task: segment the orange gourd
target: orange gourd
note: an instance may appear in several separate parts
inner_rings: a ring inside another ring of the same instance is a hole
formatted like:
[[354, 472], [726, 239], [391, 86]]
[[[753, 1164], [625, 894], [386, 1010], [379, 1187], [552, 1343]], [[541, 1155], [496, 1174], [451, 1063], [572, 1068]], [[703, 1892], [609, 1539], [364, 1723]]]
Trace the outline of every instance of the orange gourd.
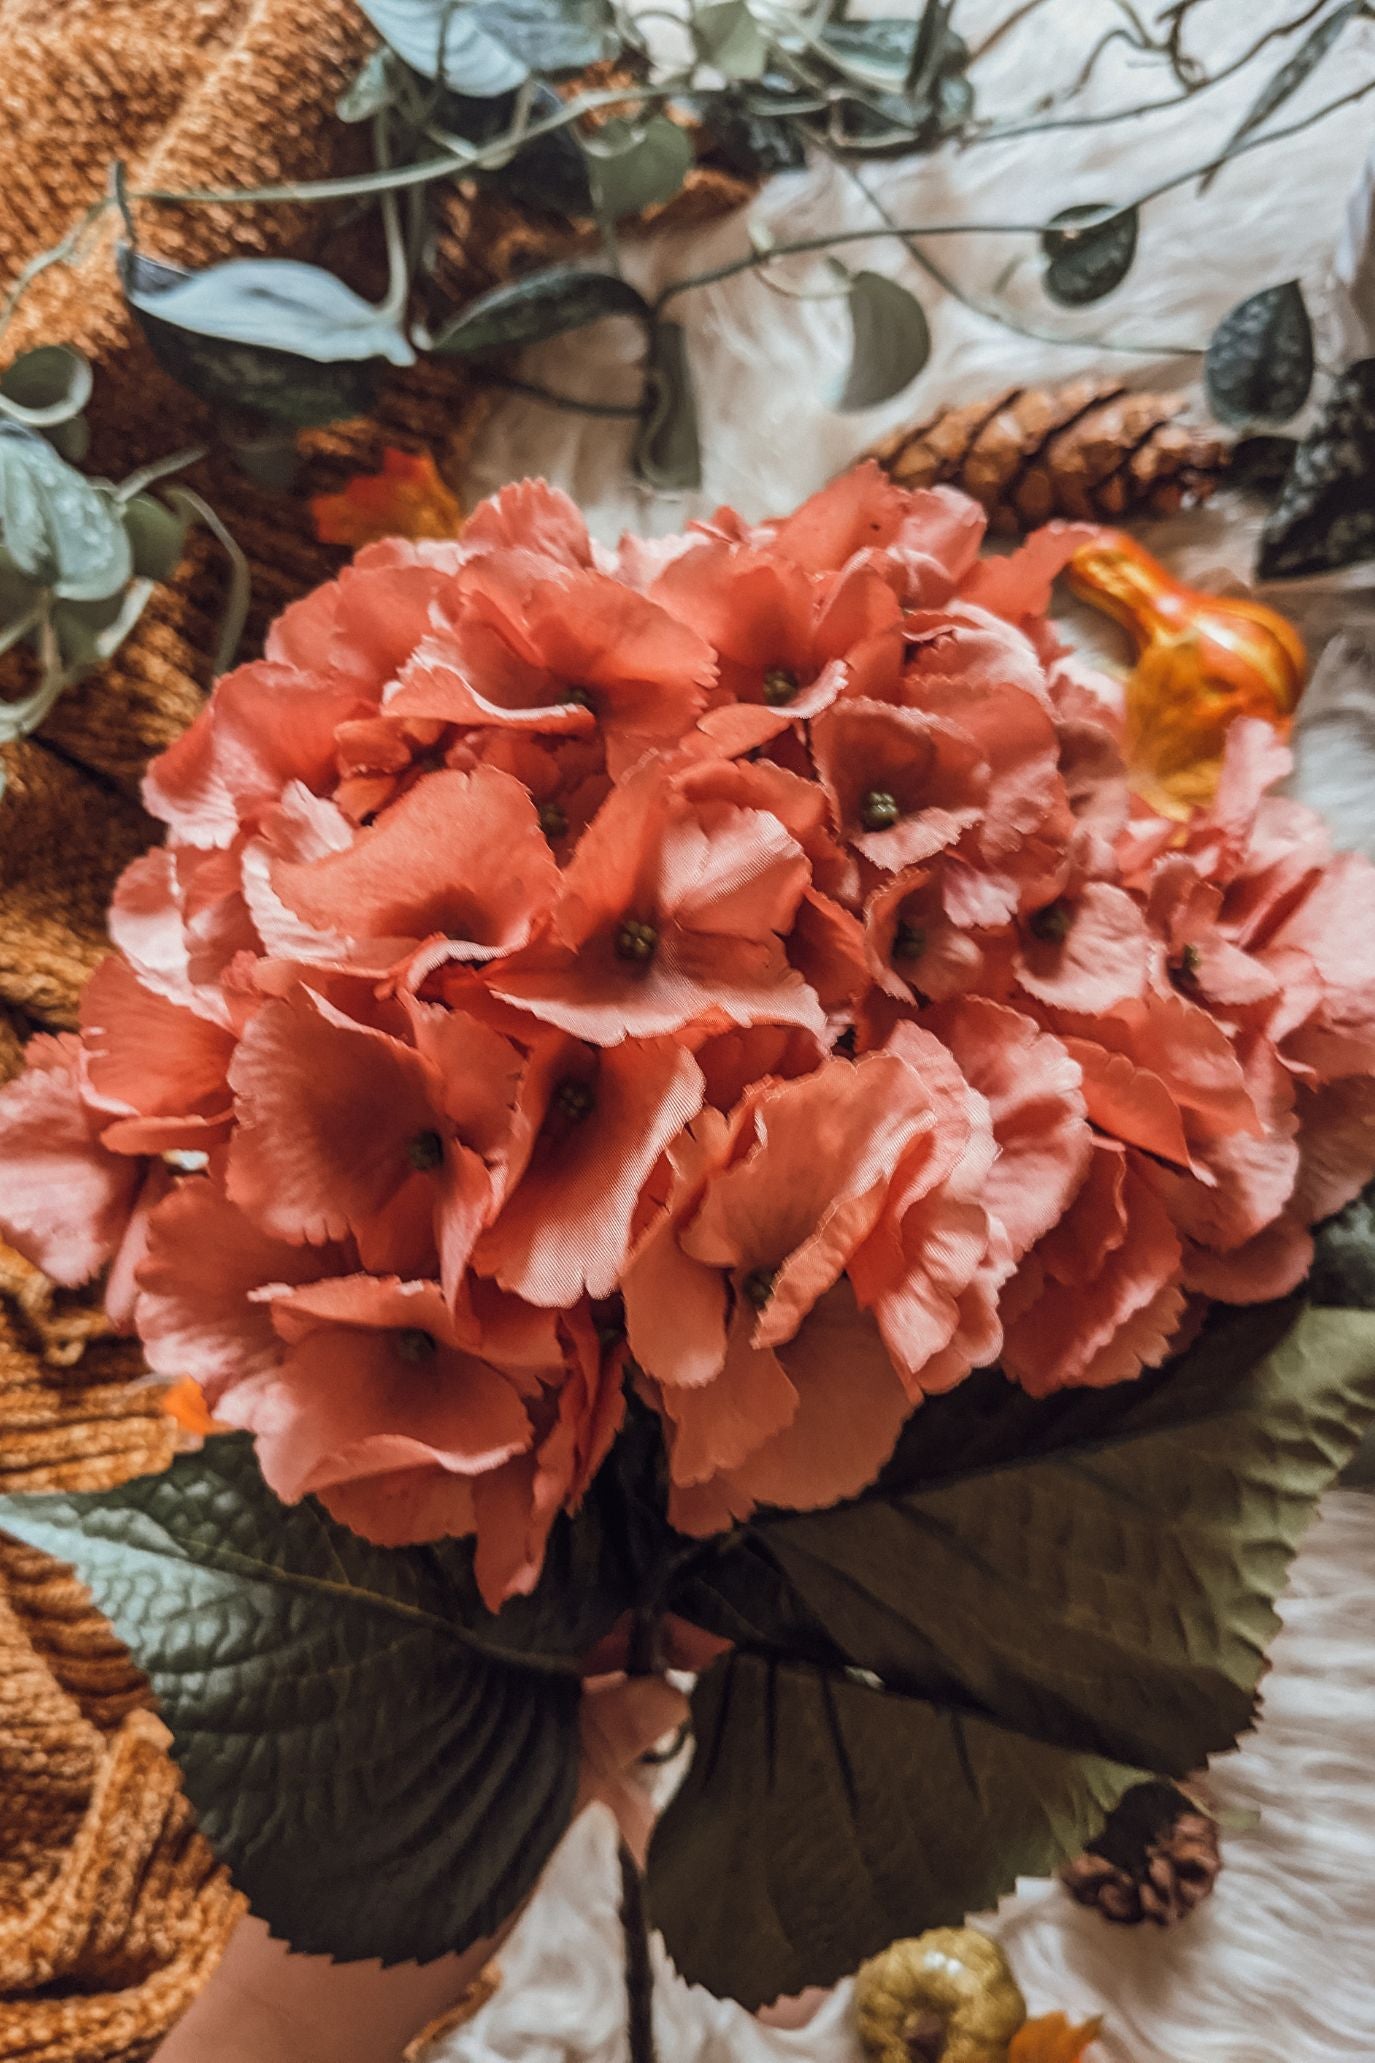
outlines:
[[1182, 583], [1124, 532], [1105, 528], [1075, 553], [1068, 566], [1071, 586], [1083, 598], [1107, 611], [1126, 627], [1136, 642], [1139, 656], [1125, 686], [1125, 748], [1134, 788], [1159, 811], [1181, 819], [1211, 800], [1216, 789], [1227, 728], [1238, 715], [1259, 716], [1286, 734], [1305, 679], [1306, 650], [1295, 628], [1277, 612], [1251, 600], [1206, 594]]

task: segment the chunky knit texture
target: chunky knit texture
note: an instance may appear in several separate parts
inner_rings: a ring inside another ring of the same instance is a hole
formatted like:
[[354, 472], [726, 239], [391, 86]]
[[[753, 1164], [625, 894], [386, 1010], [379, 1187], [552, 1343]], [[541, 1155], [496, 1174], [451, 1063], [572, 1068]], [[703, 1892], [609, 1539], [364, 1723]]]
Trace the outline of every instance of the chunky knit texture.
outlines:
[[[135, 2063], [149, 2055], [213, 1969], [241, 1904], [195, 1828], [142, 1680], [71, 1576], [40, 1556], [0, 1539], [0, 2063]], [[123, 159], [133, 189], [226, 188], [328, 176], [358, 165], [365, 139], [334, 119], [335, 100], [373, 41], [352, 0], [0, 0], [0, 118], [9, 175], [0, 182], [0, 288], [66, 233], [104, 189], [112, 159]], [[215, 546], [197, 536], [174, 583], [160, 589], [114, 664], [66, 694], [39, 735], [2, 751], [7, 789], [0, 803], [0, 1082], [16, 1072], [28, 1036], [75, 1025], [82, 987], [106, 950], [104, 912], [118, 872], [157, 835], [137, 801], [144, 764], [190, 722], [207, 687], [225, 574]], [[99, 1488], [168, 1464], [175, 1436], [131, 1344], [113, 1338], [93, 1299], [62, 1292], [0, 1247], [0, 1491]], [[383, 446], [426, 447], [457, 476], [484, 407], [462, 367], [427, 363], [391, 380], [372, 419], [303, 437], [306, 477], [291, 497], [256, 490], [230, 461], [213, 456], [188, 477], [226, 517], [253, 567], [254, 599], [246, 651], [284, 604], [332, 572], [342, 555], [312, 538], [306, 499], [378, 464]], [[90, 468], [114, 477], [207, 436], [207, 412], [159, 371], [121, 303], [111, 224], [73, 265], [50, 268], [30, 287], [0, 345], [0, 361], [40, 342], [71, 341], [95, 368]], [[381, 284], [372, 232], [331, 209], [245, 205], [178, 207], [139, 206], [139, 239], [148, 253], [191, 266], [246, 253], [314, 256], [373, 292]], [[456, 303], [578, 241], [489, 197], [454, 189], [445, 199], [435, 287]], [[673, 210], [690, 221], [742, 198], [740, 182], [704, 164]], [[0, 697], [25, 687], [23, 661], [0, 661]]]

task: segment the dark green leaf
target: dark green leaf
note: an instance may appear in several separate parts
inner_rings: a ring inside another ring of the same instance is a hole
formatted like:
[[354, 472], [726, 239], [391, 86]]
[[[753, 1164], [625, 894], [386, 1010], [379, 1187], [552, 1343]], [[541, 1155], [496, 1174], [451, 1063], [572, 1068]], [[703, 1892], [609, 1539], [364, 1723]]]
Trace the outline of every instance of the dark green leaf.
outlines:
[[1228, 426], [1245, 427], [1258, 421], [1284, 422], [1298, 412], [1309, 395], [1314, 371], [1313, 331], [1299, 282], [1290, 281], [1253, 295], [1231, 310], [1215, 332], [1207, 352], [1204, 373], [1207, 398], [1217, 418]]
[[684, 329], [679, 324], [660, 321], [651, 330], [646, 372], [650, 403], [636, 443], [635, 464], [637, 475], [649, 485], [666, 490], [691, 489], [701, 485], [701, 457], [695, 394]]
[[614, 117], [582, 140], [596, 213], [606, 220], [618, 220], [675, 198], [695, 160], [690, 132], [664, 115], [658, 114], [641, 123]]
[[384, 44], [372, 53], [338, 101], [337, 110], [340, 119], [348, 123], [367, 121], [395, 104], [405, 74], [392, 51]]
[[1008, 1731], [985, 1717], [885, 1691], [841, 1673], [772, 1662], [742, 1652], [713, 1667], [692, 1698], [696, 1747], [689, 1774], [658, 1825], [648, 1859], [651, 1913], [682, 1976], [754, 2009], [815, 1983], [831, 1985], [892, 1939], [954, 1922], [995, 1903], [1018, 1873], [1045, 1875], [1066, 1855], [1078, 1852], [1141, 1773]]
[[487, 1654], [455, 1621], [469, 1601], [447, 1573], [443, 1551], [376, 1549], [331, 1521], [311, 1502], [287, 1509], [265, 1488], [246, 1439], [218, 1437], [162, 1474], [101, 1494], [0, 1499], [3, 1527], [73, 1565], [151, 1679], [203, 1827], [259, 1914], [298, 1949], [347, 1959], [427, 1960], [490, 1934], [529, 1891], [568, 1820], [578, 1777], [578, 1676]]
[[1276, 433], [1259, 433], [1240, 439], [1233, 445], [1227, 461], [1228, 487], [1272, 499], [1288, 477], [1299, 447], [1297, 438]]
[[1206, 191], [1237, 147], [1259, 130], [1307, 81], [1350, 21], [1369, 12], [1367, 0], [1347, 0], [1317, 24], [1289, 59], [1274, 74], [1229, 139], [1217, 162], [1200, 181], [1200, 191]]
[[854, 330], [850, 367], [833, 405], [842, 410], [859, 410], [879, 404], [901, 391], [920, 373], [930, 356], [930, 333], [923, 307], [909, 290], [883, 275], [863, 270], [851, 276], [848, 305]]
[[1329, 570], [1375, 557], [1375, 357], [1351, 366], [1335, 383], [1316, 422], [1301, 441], [1293, 466], [1262, 532], [1258, 569], [1264, 578], [1294, 577]]
[[706, 95], [692, 102], [695, 111], [703, 123], [714, 149], [730, 168], [747, 177], [764, 177], [778, 172], [801, 169], [806, 163], [806, 148], [796, 119], [770, 114], [766, 98], [752, 99], [740, 94]]
[[492, 97], [519, 87], [533, 72], [558, 73], [581, 69], [615, 53], [609, 11], [602, 0], [360, 0], [361, 8], [398, 56], [427, 79], [439, 77], [442, 51], [443, 81], [454, 91], [479, 97]]
[[64, 670], [72, 678], [108, 662], [132, 631], [151, 598], [153, 583], [147, 578], [137, 578], [120, 592], [99, 602], [59, 601], [53, 605], [52, 621]]
[[613, 274], [590, 272], [573, 265], [561, 264], [525, 276], [477, 297], [436, 335], [432, 348], [437, 354], [470, 356], [525, 345], [619, 314], [647, 319], [648, 307], [643, 297], [626, 281]]
[[731, 80], [759, 80], [767, 69], [769, 54], [767, 41], [745, 0], [712, 0], [712, 4], [697, 7], [692, 16], [692, 27], [700, 56]]
[[1315, 1235], [1315, 1260], [1306, 1288], [1314, 1303], [1375, 1311], [1375, 1181], [1343, 1210], [1317, 1228]]
[[171, 376], [209, 402], [297, 426], [320, 424], [367, 412], [382, 363], [410, 364], [415, 354], [398, 329], [326, 271], [284, 260], [237, 260], [195, 275], [127, 251], [120, 256], [125, 293], [158, 359]]
[[1066, 306], [1086, 305], [1109, 294], [1127, 277], [1136, 255], [1139, 226], [1139, 211], [1134, 207], [1114, 211], [1106, 206], [1082, 205], [1061, 210], [1041, 239], [1045, 261], [1044, 284], [1051, 297]]
[[132, 572], [132, 558], [119, 511], [109, 491], [90, 482], [68, 465], [41, 435], [16, 425], [0, 423], [0, 538], [18, 570], [62, 597], [77, 600], [97, 600], [123, 589]]
[[155, 581], [168, 581], [175, 572], [184, 554], [189, 522], [153, 494], [142, 493], [134, 496], [124, 505], [124, 521], [131, 547], [135, 575]]
[[79, 416], [89, 402], [93, 381], [90, 365], [80, 353], [65, 345], [45, 345], [22, 354], [0, 376], [0, 415], [36, 428], [52, 430]]
[[[1375, 1313], [1277, 1306], [1220, 1315], [1185, 1356], [1133, 1385], [1039, 1402], [1018, 1395], [992, 1370], [916, 1413], [891, 1471], [864, 1498], [826, 1513], [763, 1515], [747, 1544], [716, 1555], [683, 1592], [703, 1618], [759, 1653], [743, 1680], [723, 1672], [706, 1696], [697, 1763], [656, 1844], [657, 1912], [685, 1974], [753, 2002], [833, 1978], [890, 1939], [989, 1905], [1023, 1871], [1043, 1872], [1136, 1770], [1183, 1776], [1246, 1728], [1289, 1561], [1319, 1496], [1349, 1459], [1375, 1412]], [[746, 1887], [726, 1928], [693, 1933], [687, 1918], [736, 1875]], [[819, 1664], [811, 1673], [792, 1663], [799, 1650]]]
[[896, 89], [904, 85], [921, 51], [924, 18], [879, 17], [856, 22], [832, 21], [822, 31], [822, 43], [836, 70], [863, 83], [871, 83]]

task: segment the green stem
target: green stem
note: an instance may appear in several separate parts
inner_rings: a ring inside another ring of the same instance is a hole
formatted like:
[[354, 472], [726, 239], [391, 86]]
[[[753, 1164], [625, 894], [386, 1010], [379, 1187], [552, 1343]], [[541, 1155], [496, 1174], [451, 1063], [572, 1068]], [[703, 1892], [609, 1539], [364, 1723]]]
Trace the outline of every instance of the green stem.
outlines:
[[[653, 304], [656, 317], [678, 295], [766, 266], [781, 257], [824, 251], [890, 234], [900, 240], [969, 234], [1044, 235], [1056, 226], [1053, 220], [1028, 223], [889, 224], [888, 228], [838, 231], [774, 245], [762, 252], [754, 250], [734, 261], [667, 284]], [[1120, 212], [1144, 207], [1174, 190], [1221, 168], [1233, 159], [1301, 133], [1343, 107], [1356, 103], [1375, 91], [1374, 76], [1360, 86], [1331, 101], [1299, 121], [1249, 139], [1205, 162], [1170, 177], [1124, 204]]]
[[965, 141], [970, 144], [1004, 141], [1033, 134], [1091, 128], [1109, 125], [1179, 106], [1230, 78], [1250, 64], [1269, 43], [1293, 33], [1308, 23], [1327, 4], [1327, 0], [1314, 0], [1301, 15], [1266, 32], [1241, 55], [1215, 73], [1199, 80], [1171, 97], [1137, 104], [1090, 115], [1054, 116], [1041, 120], [1000, 125], [995, 124], [973, 131]]
[[[448, 138], [443, 156], [392, 169], [354, 176], [235, 189], [139, 190], [131, 197], [138, 201], [162, 205], [218, 205], [274, 202], [311, 203], [403, 190], [498, 166], [510, 155], [510, 139], [505, 136], [483, 146], [466, 146], [459, 137]], [[522, 141], [527, 143], [562, 130], [588, 112], [607, 107], [675, 98], [685, 90], [681, 81], [661, 85], [597, 90], [565, 104], [559, 113], [526, 128]]]
[[89, 206], [72, 230], [56, 245], [28, 261], [18, 274], [0, 306], [0, 335], [5, 330], [29, 285], [46, 269], [75, 257], [86, 237], [114, 204], [113, 195], [107, 192]]
[[[401, 323], [410, 295], [410, 278], [407, 244], [396, 190], [388, 189], [382, 193], [380, 207], [383, 223], [388, 265], [388, 292], [377, 313], [385, 320]], [[388, 114], [384, 109], [373, 118], [374, 150], [380, 170], [391, 170], [389, 123]]]
[[212, 658], [212, 670], [216, 679], [233, 665], [244, 632], [251, 595], [251, 573], [245, 554], [214, 508], [198, 494], [183, 486], [168, 491], [167, 500], [194, 516], [210, 531], [227, 556], [230, 569], [229, 589]]
[[485, 383], [522, 395], [563, 411], [608, 419], [640, 420], [644, 407], [631, 404], [602, 403], [564, 394], [539, 383], [508, 374], [489, 373]]

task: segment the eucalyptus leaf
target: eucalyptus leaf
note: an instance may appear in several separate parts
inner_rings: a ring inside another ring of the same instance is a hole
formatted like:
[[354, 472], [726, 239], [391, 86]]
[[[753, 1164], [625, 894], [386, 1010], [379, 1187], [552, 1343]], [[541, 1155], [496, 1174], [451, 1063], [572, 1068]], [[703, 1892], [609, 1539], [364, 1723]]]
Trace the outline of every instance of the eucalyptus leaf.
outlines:
[[618, 275], [588, 271], [570, 264], [560, 264], [526, 275], [477, 297], [437, 333], [431, 347], [435, 354], [473, 356], [493, 350], [523, 346], [619, 314], [647, 320], [649, 306], [636, 289]]
[[301, 428], [367, 412], [382, 363], [409, 364], [415, 352], [396, 326], [326, 271], [284, 260], [237, 260], [196, 275], [125, 250], [120, 259], [125, 295], [162, 366], [179, 383], [214, 404]]
[[652, 487], [668, 491], [697, 488], [701, 483], [701, 456], [695, 393], [688, 353], [686, 331], [678, 323], [658, 321], [651, 330], [646, 369], [649, 404], [635, 446], [635, 469], [639, 477]]
[[152, 578], [133, 579], [121, 593], [98, 602], [58, 601], [52, 608], [52, 624], [65, 671], [69, 680], [109, 662], [140, 619], [154, 590]]
[[1044, 284], [1051, 297], [1066, 306], [1086, 305], [1106, 296], [1126, 279], [1136, 256], [1140, 216], [1135, 206], [1117, 210], [1102, 206], [1082, 205], [1061, 210], [1041, 237], [1045, 261]]
[[[654, 1913], [685, 1976], [753, 2004], [835, 1978], [890, 1940], [989, 1906], [1023, 1873], [1043, 1874], [1082, 1843], [1138, 1771], [1182, 1777], [1248, 1726], [1289, 1562], [1320, 1494], [1350, 1459], [1375, 1414], [1375, 1313], [1284, 1305], [1224, 1313], [1168, 1367], [1113, 1390], [1031, 1401], [988, 1370], [916, 1412], [891, 1469], [872, 1491], [830, 1512], [762, 1515], [684, 1594], [699, 1614], [704, 1600], [755, 1650], [718, 1666], [698, 1689], [695, 1766], [655, 1835], [649, 1872]], [[726, 1914], [711, 1887], [736, 1886]]]
[[246, 1438], [225, 1435], [161, 1473], [100, 1494], [0, 1498], [0, 1526], [73, 1566], [150, 1679], [202, 1827], [262, 1919], [298, 1950], [348, 1959], [427, 1960], [490, 1935], [528, 1893], [569, 1819], [578, 1779], [580, 1685], [575, 1668], [489, 1652], [461, 1624], [470, 1603], [466, 1560], [451, 1574], [449, 1548], [377, 1549], [330, 1520], [312, 1501], [288, 1509], [264, 1485]]
[[90, 364], [80, 353], [65, 345], [43, 345], [21, 355], [0, 376], [0, 415], [35, 428], [51, 430], [68, 423], [85, 409], [92, 393], [93, 379]]
[[1335, 382], [1316, 421], [1300, 443], [1290, 472], [1262, 531], [1258, 568], [1263, 578], [1294, 577], [1332, 570], [1375, 557], [1375, 357], [1350, 366]]
[[405, 74], [393, 51], [383, 44], [369, 56], [338, 101], [336, 110], [341, 120], [351, 124], [370, 120], [396, 103]]
[[931, 341], [926, 315], [919, 301], [907, 288], [881, 274], [861, 270], [851, 276], [848, 303], [854, 333], [850, 366], [833, 405], [842, 410], [860, 410], [879, 404], [901, 391], [920, 373], [930, 356]]
[[363, 11], [398, 56], [428, 80], [440, 77], [449, 89], [476, 97], [492, 97], [518, 88], [533, 72], [556, 73], [579, 70], [615, 53], [610, 11], [601, 0], [457, 0], [359, 0]]
[[95, 601], [123, 589], [132, 574], [132, 556], [118, 507], [109, 493], [70, 467], [41, 435], [16, 425], [0, 423], [0, 539], [17, 569], [61, 598]]
[[1227, 315], [1214, 334], [1205, 359], [1204, 376], [1208, 401], [1218, 420], [1232, 427], [1246, 427], [1256, 422], [1284, 422], [1297, 413], [1308, 397], [1314, 375], [1314, 348], [1312, 327], [1300, 285], [1292, 280], [1250, 296]]
[[712, 4], [695, 8], [691, 23], [700, 56], [728, 78], [739, 81], [758, 81], [768, 68], [769, 44], [745, 0], [712, 0]]
[[152, 494], [142, 493], [134, 496], [124, 504], [124, 522], [130, 543], [135, 575], [152, 581], [165, 582], [174, 574], [184, 555], [189, 525], [185, 515], [175, 512], [164, 502]]
[[1318, 22], [1296, 50], [1271, 77], [1228, 140], [1217, 161], [1200, 180], [1200, 192], [1206, 191], [1235, 151], [1270, 119], [1306, 82], [1351, 21], [1370, 12], [1368, 0], [1348, 0]]
[[654, 114], [641, 123], [615, 117], [581, 140], [586, 157], [595, 209], [600, 218], [616, 221], [672, 199], [679, 193], [695, 159], [691, 133], [664, 114]]

